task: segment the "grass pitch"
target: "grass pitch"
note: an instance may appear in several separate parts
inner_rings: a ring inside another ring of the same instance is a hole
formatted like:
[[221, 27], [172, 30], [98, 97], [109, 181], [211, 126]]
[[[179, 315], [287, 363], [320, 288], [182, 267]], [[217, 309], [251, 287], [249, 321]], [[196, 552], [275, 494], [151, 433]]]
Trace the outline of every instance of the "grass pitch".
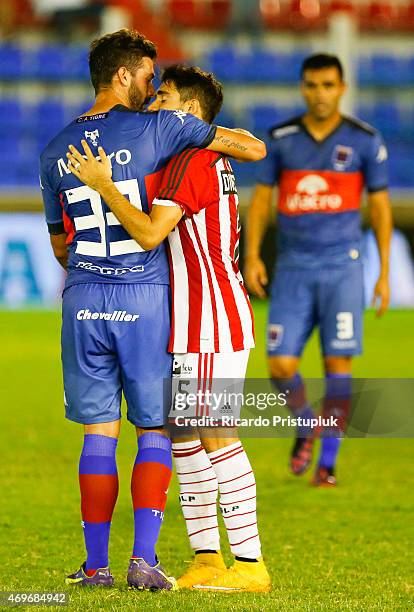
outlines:
[[[269, 595], [233, 595], [183, 592], [155, 594], [131, 592], [126, 589], [125, 574], [132, 543], [133, 518], [129, 493], [129, 479], [136, 448], [133, 428], [125, 421], [118, 451], [120, 494], [113, 521], [110, 550], [111, 566], [116, 579], [116, 588], [109, 590], [70, 590], [70, 610], [282, 610], [414, 610], [413, 440], [345, 440], [341, 450], [338, 471], [340, 486], [334, 490], [315, 490], [308, 485], [309, 475], [299, 478], [288, 475], [287, 464], [290, 440], [246, 440], [245, 444], [255, 471], [258, 485], [259, 524], [265, 557], [275, 585]], [[0, 355], [1, 388], [0, 471], [2, 487], [0, 507], [0, 591], [65, 592], [64, 575], [77, 568], [84, 558], [83, 539], [80, 524], [77, 466], [82, 443], [81, 427], [64, 419], [59, 354], [60, 314], [43, 312], [1, 312], [0, 317], [2, 348]], [[366, 315], [364, 356], [355, 360], [354, 375], [370, 377], [412, 377], [414, 369], [414, 311], [391, 312], [378, 322], [370, 311]], [[158, 549], [160, 558], [171, 573], [178, 576], [185, 569], [190, 553], [177, 495], [177, 484], [174, 478]], [[255, 303], [258, 346], [250, 358], [249, 375], [259, 377], [266, 376], [264, 349], [265, 303]], [[306, 351], [302, 371], [307, 377], [321, 374], [317, 340], [313, 338]], [[229, 561], [228, 548], [225, 544], [224, 551]]]

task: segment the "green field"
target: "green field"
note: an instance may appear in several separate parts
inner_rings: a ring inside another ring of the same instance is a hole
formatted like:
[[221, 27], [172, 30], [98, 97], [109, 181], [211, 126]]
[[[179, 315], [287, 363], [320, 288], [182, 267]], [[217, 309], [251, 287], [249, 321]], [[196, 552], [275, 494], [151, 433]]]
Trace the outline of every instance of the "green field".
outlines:
[[[112, 590], [98, 591], [70, 590], [70, 610], [267, 610], [414, 610], [414, 512], [413, 440], [344, 440], [338, 468], [340, 486], [333, 490], [310, 488], [308, 474], [302, 479], [291, 476], [286, 469], [290, 440], [247, 440], [245, 445], [256, 473], [258, 488], [259, 524], [265, 558], [275, 585], [269, 595], [232, 595], [183, 592], [158, 594], [131, 592], [126, 589], [125, 574], [132, 543], [132, 514], [128, 482], [136, 450], [133, 428], [125, 422], [118, 451], [120, 494], [113, 522], [110, 555], [117, 586]], [[0, 506], [0, 591], [65, 591], [64, 575], [77, 568], [85, 557], [80, 523], [77, 466], [82, 443], [81, 427], [64, 419], [59, 354], [59, 313], [31, 312], [0, 313], [2, 348], [0, 356], [2, 419], [0, 434], [2, 492]], [[365, 354], [355, 362], [354, 374], [366, 377], [412, 377], [414, 369], [414, 311], [390, 312], [383, 320], [375, 320], [373, 313], [367, 312], [365, 328]], [[158, 550], [164, 564], [175, 576], [183, 572], [190, 554], [174, 479]], [[251, 358], [250, 376], [266, 377], [264, 343], [265, 304], [255, 304], [258, 345]], [[317, 341], [313, 338], [306, 352], [302, 372], [308, 376], [319, 376], [321, 372]]]

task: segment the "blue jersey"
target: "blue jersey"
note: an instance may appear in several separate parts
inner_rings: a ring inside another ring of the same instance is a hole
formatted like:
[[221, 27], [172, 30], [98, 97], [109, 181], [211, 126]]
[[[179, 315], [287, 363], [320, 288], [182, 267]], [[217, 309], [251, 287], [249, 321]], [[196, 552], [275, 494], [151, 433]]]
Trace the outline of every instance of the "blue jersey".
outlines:
[[69, 143], [79, 147], [80, 139], [86, 139], [93, 151], [100, 145], [104, 148], [112, 163], [113, 179], [117, 187], [138, 209], [148, 212], [161, 180], [164, 167], [171, 157], [188, 147], [206, 147], [212, 142], [216, 129], [193, 116], [179, 111], [161, 111], [154, 113], [133, 112], [120, 105], [105, 113], [77, 118], [57, 135], [42, 152], [40, 179], [48, 227], [51, 234], [67, 233], [69, 253], [66, 287], [79, 283], [96, 282], [148, 283], [169, 284], [169, 270], [164, 244], [151, 251], [146, 251], [132, 239], [103, 201], [98, 193], [80, 182], [69, 170], [66, 155]]
[[365, 187], [369, 193], [387, 189], [387, 151], [380, 134], [370, 126], [355, 119], [344, 117], [338, 127], [322, 141], [314, 140], [300, 117], [272, 128], [267, 146], [268, 156], [260, 163], [257, 179], [259, 183], [278, 186], [278, 235], [279, 265], [319, 266], [328, 263], [340, 263], [359, 258], [361, 246], [360, 205], [362, 192]]

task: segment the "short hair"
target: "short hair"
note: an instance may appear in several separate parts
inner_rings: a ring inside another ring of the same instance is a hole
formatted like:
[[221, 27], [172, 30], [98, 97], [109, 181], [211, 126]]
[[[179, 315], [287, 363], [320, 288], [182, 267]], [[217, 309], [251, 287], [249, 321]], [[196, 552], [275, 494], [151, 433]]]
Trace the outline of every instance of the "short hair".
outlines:
[[301, 76], [303, 80], [304, 74], [307, 70], [317, 70], [334, 67], [338, 70], [341, 81], [342, 81], [344, 76], [344, 72], [342, 64], [337, 56], [328, 54], [315, 54], [306, 58], [303, 62], [301, 69]]
[[203, 118], [207, 123], [211, 123], [222, 107], [223, 99], [222, 85], [215, 77], [212, 73], [206, 72], [195, 66], [190, 67], [179, 64], [175, 64], [166, 68], [163, 72], [162, 77], [162, 82], [169, 83], [173, 83], [179, 93], [181, 100], [184, 102], [194, 98], [199, 101], [202, 112]]
[[90, 46], [89, 61], [90, 78], [96, 94], [97, 94], [102, 86], [110, 85], [113, 77], [119, 68], [125, 66], [133, 74], [139, 66], [143, 57], [148, 57], [155, 60], [157, 52], [155, 44], [134, 30], [126, 29], [122, 29], [113, 33], [105, 35], [100, 38], [93, 41]]

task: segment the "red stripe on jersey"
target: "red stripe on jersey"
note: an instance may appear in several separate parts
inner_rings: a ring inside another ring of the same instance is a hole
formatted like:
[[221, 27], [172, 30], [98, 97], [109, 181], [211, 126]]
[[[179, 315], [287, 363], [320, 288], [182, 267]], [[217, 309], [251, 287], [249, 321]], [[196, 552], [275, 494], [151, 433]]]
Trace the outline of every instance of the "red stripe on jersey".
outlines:
[[240, 317], [232, 287], [229, 280], [228, 273], [224, 264], [222, 250], [219, 257], [215, 256], [210, 249], [210, 245], [215, 245], [220, 242], [221, 238], [220, 220], [219, 216], [220, 214], [219, 207], [212, 206], [206, 209], [205, 217], [206, 221], [207, 240], [209, 247], [210, 255], [216, 279], [219, 286], [228, 320], [233, 350], [238, 350], [243, 347], [244, 337]]
[[72, 221], [65, 211], [64, 206], [64, 197], [62, 192], [59, 195], [60, 204], [62, 208], [62, 212], [63, 218], [64, 229], [67, 235], [66, 244], [71, 244], [75, 235], [76, 231], [75, 227]]
[[147, 199], [149, 211], [151, 211], [153, 199], [157, 196], [163, 177], [165, 169], [163, 168], [155, 172], [144, 177]]
[[184, 176], [187, 167], [190, 161], [197, 153], [199, 149], [186, 149], [179, 155], [174, 160], [171, 166], [171, 169], [167, 178], [168, 182], [166, 188], [161, 190], [159, 198], [168, 200], [173, 199], [174, 194], [176, 193]]
[[359, 209], [360, 205], [363, 186], [363, 176], [361, 172], [342, 172], [315, 170], [283, 170], [279, 182], [279, 199], [278, 208], [283, 214], [291, 216], [313, 213], [319, 213], [332, 214]]
[[201, 412], [201, 416], [206, 416], [208, 411], [208, 407], [206, 404], [206, 400], [207, 378], [207, 372], [208, 366], [209, 354], [203, 354], [204, 361], [203, 366], [203, 392], [202, 396], [203, 400], [203, 404]]
[[[202, 245], [197, 226], [192, 218], [192, 226], [203, 261], [208, 281], [210, 293], [212, 310], [213, 319], [214, 337], [214, 349], [217, 353], [219, 350], [219, 335], [217, 313], [217, 307], [211, 273], [207, 260], [207, 258]], [[207, 215], [210, 209], [206, 209], [207, 240], [208, 238], [208, 230]], [[213, 265], [214, 268], [214, 262]]]
[[197, 383], [197, 389], [196, 412], [196, 416], [200, 416], [200, 406], [199, 402], [200, 398], [200, 393], [199, 395], [198, 391], [201, 391], [201, 365], [203, 362], [203, 354], [199, 352], [198, 358], [198, 362]]
[[[237, 206], [236, 205], [235, 198], [232, 192], [229, 196], [229, 203], [230, 221], [231, 219], [230, 228], [230, 255], [232, 259], [233, 270], [234, 268], [236, 273], [238, 272], [238, 267], [234, 261], [235, 246], [239, 237], [238, 220]], [[225, 168], [230, 172], [232, 171], [231, 167], [226, 157], [223, 161]]]
[[[202, 312], [202, 274], [198, 256], [185, 223], [180, 223], [179, 231], [183, 246], [185, 261], [187, 268], [189, 281], [188, 285], [189, 295], [188, 335], [189, 338], [195, 336], [198, 341], [188, 352], [199, 352], [200, 348], [200, 335]], [[181, 314], [177, 313], [178, 317]]]

